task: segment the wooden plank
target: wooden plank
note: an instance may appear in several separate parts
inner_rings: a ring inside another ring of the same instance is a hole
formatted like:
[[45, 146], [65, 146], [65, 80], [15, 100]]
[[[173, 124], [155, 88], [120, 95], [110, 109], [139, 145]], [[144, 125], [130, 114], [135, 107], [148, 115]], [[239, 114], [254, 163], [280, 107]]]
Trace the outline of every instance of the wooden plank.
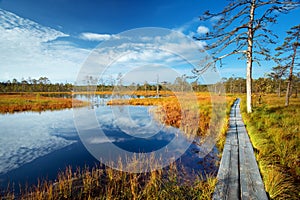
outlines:
[[239, 199], [239, 182], [238, 161], [239, 163], [238, 154], [238, 141], [236, 129], [236, 121], [235, 117], [236, 117], [235, 109], [236, 105], [236, 101], [231, 110], [230, 115], [229, 128], [227, 132], [226, 139], [223, 152], [221, 161], [217, 177], [218, 181], [214, 192], [213, 199], [217, 200], [222, 199], [230, 199], [231, 197], [235, 199]]
[[246, 130], [244, 126], [242, 126], [238, 128], [239, 147], [239, 151], [240, 157], [239, 155], [240, 163], [240, 172], [241, 194], [241, 198], [244, 199], [254, 199], [263, 200], [268, 199], [268, 198], [264, 189], [264, 185], [262, 181], [258, 166], [255, 158], [252, 145], [247, 134]]
[[[227, 196], [227, 200], [229, 196], [232, 199], [238, 199], [240, 193], [239, 188], [239, 172], [238, 170], [239, 166], [238, 149], [237, 138], [236, 138], [231, 145], [231, 154], [230, 152], [231, 157], [230, 161], [230, 165], [229, 184], [229, 188]], [[236, 134], [235, 135], [236, 137]]]
[[226, 136], [226, 140], [218, 173], [217, 177], [218, 181], [213, 195], [213, 199], [252, 199], [267, 200], [268, 198], [266, 194], [254, 154], [252, 145], [249, 138], [244, 124], [240, 112], [240, 101], [238, 98], [235, 102], [231, 109], [229, 123], [230, 126]]
[[265, 191], [264, 186], [254, 154], [252, 145], [249, 138], [244, 124], [241, 116], [239, 103], [236, 110], [236, 120], [238, 136], [239, 144], [239, 149], [240, 177], [241, 199], [250, 199], [267, 200], [268, 198]]

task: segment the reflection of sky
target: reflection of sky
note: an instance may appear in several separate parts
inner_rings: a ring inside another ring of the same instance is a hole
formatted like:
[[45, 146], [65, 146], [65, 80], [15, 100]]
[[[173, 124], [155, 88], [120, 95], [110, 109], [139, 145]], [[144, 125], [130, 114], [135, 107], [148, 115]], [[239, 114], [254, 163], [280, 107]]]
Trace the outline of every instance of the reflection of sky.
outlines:
[[136, 137], [148, 138], [156, 134], [164, 127], [155, 120], [154, 119], [148, 109], [152, 107], [134, 106], [113, 106], [111, 107], [103, 107], [100, 109], [98, 109], [96, 114], [98, 119], [99, 123], [103, 129], [118, 129], [129, 135]]
[[1, 138], [0, 143], [0, 174], [5, 173], [37, 158], [45, 155], [51, 152], [64, 147], [73, 143], [77, 135], [72, 119], [72, 110], [64, 110], [62, 111], [58, 111], [50, 112], [52, 111], [43, 112], [40, 114], [36, 112], [28, 112], [4, 115], [0, 115], [0, 128], [1, 126], [0, 135]]
[[[73, 110], [62, 110], [60, 111], [48, 111], [39, 113], [35, 112], [28, 112], [0, 115], [0, 170], [0, 175], [13, 170], [40, 157], [67, 146], [79, 140], [73, 119]], [[174, 136], [176, 129], [171, 127], [164, 127], [156, 122], [148, 111], [150, 107], [134, 106], [113, 107], [105, 106], [99, 106], [97, 109], [95, 106], [95, 113], [100, 126], [105, 133], [107, 137], [91, 137], [87, 139], [90, 144], [105, 144], [112, 142], [123, 148], [131, 149], [135, 147], [140, 148], [138, 142], [145, 142], [150, 148], [160, 148], [168, 143]]]
[[[184, 154], [191, 144], [193, 138], [187, 138], [181, 130], [161, 124], [154, 120], [151, 111], [152, 107], [134, 106], [99, 106], [95, 112], [88, 107], [74, 111], [74, 119], [81, 141], [92, 155], [103, 163], [113, 168], [119, 168], [115, 163], [122, 162], [122, 170], [129, 172], [133, 172], [137, 173], [149, 171], [154, 168], [161, 169], [167, 166], [179, 158]], [[142, 156], [138, 162], [138, 169], [132, 169], [132, 164], [129, 160], [136, 157]], [[145, 160], [155, 159], [155, 166], [144, 161]]]
[[[90, 138], [86, 139], [86, 142], [93, 144], [99, 143], [112, 142], [116, 145], [125, 150], [129, 150], [133, 152], [138, 152], [145, 148], [145, 151], [152, 151], [161, 148], [169, 143], [174, 137], [174, 136], [179, 130], [172, 127], [168, 127], [161, 124], [156, 121], [149, 110], [152, 107], [136, 106], [106, 106], [96, 109], [96, 116], [100, 127], [106, 137], [91, 134]], [[147, 149], [145, 146], [148, 145]]]

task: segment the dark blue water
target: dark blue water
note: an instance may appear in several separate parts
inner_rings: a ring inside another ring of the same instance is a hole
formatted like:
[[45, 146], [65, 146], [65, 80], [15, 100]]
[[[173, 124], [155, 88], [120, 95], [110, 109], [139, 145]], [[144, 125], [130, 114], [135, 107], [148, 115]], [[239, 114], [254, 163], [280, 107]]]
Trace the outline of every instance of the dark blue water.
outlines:
[[[73, 110], [67, 108], [66, 110], [38, 112], [29, 112], [0, 115], [0, 184], [1, 190], [6, 189], [8, 183], [14, 183], [15, 187], [36, 184], [38, 179], [43, 180], [56, 180], [59, 172], [65, 170], [67, 166], [71, 166], [73, 170], [87, 166], [93, 167], [101, 165], [99, 161], [90, 154], [81, 141], [76, 129], [73, 116]], [[174, 128], [170, 128], [164, 129], [154, 120], [152, 115], [149, 111], [150, 107], [136, 106], [111, 107], [103, 105], [109, 100], [108, 96], [104, 97], [95, 96], [92, 98], [86, 98], [95, 102], [88, 109], [92, 110], [99, 123], [101, 130], [105, 133], [106, 137], [101, 137], [91, 140], [90, 142], [104, 147], [111, 142], [118, 147], [130, 152], [152, 152], [162, 148], [168, 144], [175, 136]], [[200, 158], [197, 154], [199, 147], [193, 143], [182, 156], [177, 161], [179, 165], [184, 165], [187, 171], [194, 171], [202, 173], [207, 173], [216, 172], [215, 162], [217, 159], [217, 152], [216, 148], [204, 158]], [[120, 115], [125, 112], [129, 115]]]

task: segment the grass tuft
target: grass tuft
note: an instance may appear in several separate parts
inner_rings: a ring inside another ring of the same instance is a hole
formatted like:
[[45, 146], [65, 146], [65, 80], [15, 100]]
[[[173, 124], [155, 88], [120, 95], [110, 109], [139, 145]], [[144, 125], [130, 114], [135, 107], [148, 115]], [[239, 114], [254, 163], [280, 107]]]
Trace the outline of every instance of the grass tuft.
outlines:
[[266, 189], [271, 199], [300, 199], [300, 140], [300, 127], [299, 123], [300, 119], [300, 98], [291, 98], [290, 107], [284, 107], [284, 97], [278, 97], [274, 95], [268, 95], [263, 97], [263, 104], [256, 105], [254, 108], [254, 112], [250, 114], [246, 114], [245, 97], [241, 103], [243, 114], [243, 118], [256, 154], [260, 169]]

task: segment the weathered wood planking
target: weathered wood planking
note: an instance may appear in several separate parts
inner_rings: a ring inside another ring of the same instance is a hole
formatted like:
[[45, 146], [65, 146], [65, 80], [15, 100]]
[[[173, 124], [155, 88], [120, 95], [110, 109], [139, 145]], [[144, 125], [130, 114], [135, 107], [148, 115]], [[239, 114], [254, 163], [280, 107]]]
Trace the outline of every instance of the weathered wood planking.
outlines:
[[240, 173], [241, 196], [241, 199], [257, 199], [259, 200], [268, 199], [264, 187], [257, 163], [254, 154], [252, 145], [249, 138], [244, 124], [240, 113], [240, 109], [239, 105], [236, 109], [236, 118], [237, 130], [239, 142], [239, 151]]
[[217, 177], [218, 181], [214, 192], [213, 199], [219, 200], [220, 199], [252, 199], [267, 200], [268, 198], [266, 194], [254, 154], [253, 149], [243, 122], [240, 112], [240, 99], [237, 99], [234, 104], [232, 108], [230, 113], [229, 124], [230, 125], [227, 133], [226, 140], [220, 165]]

